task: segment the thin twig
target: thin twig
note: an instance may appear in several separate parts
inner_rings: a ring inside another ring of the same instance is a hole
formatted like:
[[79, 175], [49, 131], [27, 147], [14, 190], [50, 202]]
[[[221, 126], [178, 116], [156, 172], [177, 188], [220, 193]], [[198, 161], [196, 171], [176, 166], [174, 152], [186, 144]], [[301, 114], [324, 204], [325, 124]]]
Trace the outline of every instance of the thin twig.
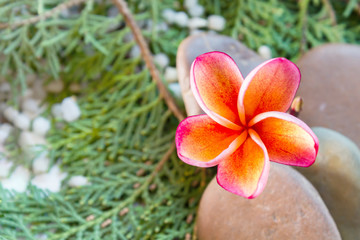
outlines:
[[154, 179], [159, 171], [161, 170], [165, 163], [169, 160], [171, 155], [175, 149], [175, 143], [172, 143], [170, 147], [160, 160], [155, 167], [153, 171], [146, 180], [137, 190], [133, 192], [131, 196], [125, 200], [120, 202], [119, 205], [109, 210], [102, 213], [102, 214], [91, 221], [87, 221], [71, 228], [67, 229], [67, 230], [49, 237], [48, 239], [51, 240], [63, 239], [67, 239], [71, 236], [75, 235], [76, 233], [103, 223], [105, 221], [113, 216], [118, 214], [122, 209], [133, 203], [134, 200], [140, 196], [143, 191], [148, 188], [150, 184]]
[[19, 21], [17, 21], [13, 23], [0, 23], [0, 29], [12, 28], [13, 29], [22, 26], [26, 25], [30, 25], [45, 19], [52, 17], [62, 11], [71, 7], [87, 1], [88, 0], [70, 0], [67, 2], [63, 3], [48, 11], [43, 14]]
[[335, 26], [337, 24], [336, 15], [331, 3], [329, 0], [322, 0], [323, 4], [324, 4], [326, 9], [328, 12], [329, 16], [331, 20], [332, 25]]
[[299, 4], [300, 7], [299, 20], [301, 34], [300, 47], [300, 55], [303, 55], [306, 51], [306, 45], [307, 41], [306, 34], [308, 22], [307, 17], [307, 12], [309, 1], [309, 0], [305, 1], [300, 1]]
[[130, 11], [128, 7], [126, 2], [122, 0], [113, 0], [113, 2], [123, 16], [126, 23], [130, 28], [135, 38], [135, 40], [140, 47], [141, 53], [153, 79], [156, 83], [161, 95], [164, 99], [169, 108], [176, 117], [181, 121], [185, 118], [172, 97], [161, 80], [160, 75], [154, 63], [153, 58], [146, 42]]
[[356, 9], [355, 9], [358, 15], [360, 16], [360, 4], [357, 4]]

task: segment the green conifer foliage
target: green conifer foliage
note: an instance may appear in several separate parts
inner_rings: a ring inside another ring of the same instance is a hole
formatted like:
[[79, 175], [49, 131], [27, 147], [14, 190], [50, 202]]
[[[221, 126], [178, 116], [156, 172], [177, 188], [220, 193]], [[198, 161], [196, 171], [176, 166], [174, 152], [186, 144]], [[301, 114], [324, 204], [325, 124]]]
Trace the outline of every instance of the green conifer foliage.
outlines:
[[[72, 7], [60, 0], [0, 0], [0, 50], [0, 79], [8, 80], [12, 84], [13, 97], [8, 104], [18, 105], [18, 99], [26, 89], [28, 78], [35, 76], [48, 82], [60, 79], [65, 83], [64, 92], [47, 97], [46, 102], [53, 104], [70, 95], [70, 84], [76, 82], [84, 87], [77, 97], [82, 114], [79, 120], [69, 123], [57, 119], [52, 122], [53, 127], [47, 137], [52, 165], [60, 161], [62, 170], [68, 173], [60, 193], [48, 193], [31, 185], [26, 193], [12, 193], [0, 187], [0, 239], [52, 239], [183, 239], [193, 233], [194, 222], [199, 201], [206, 184], [215, 175], [213, 170], [203, 171], [185, 164], [177, 158], [173, 145], [177, 121], [160, 97], [157, 88], [140, 57], [130, 57], [131, 48], [137, 44], [129, 36], [131, 31], [124, 23], [121, 15], [111, 16], [107, 14], [112, 5], [110, 1], [77, 1]], [[272, 49], [274, 57], [283, 56], [295, 60], [310, 48], [326, 42], [360, 43], [359, 10], [359, 1], [328, 1], [324, 0], [284, 1], [280, 0], [258, 1], [245, 0], [231, 1], [199, 1], [205, 6], [205, 15], [220, 14], [227, 20], [226, 28], [222, 33], [243, 41], [246, 45], [255, 50], [262, 45], [267, 45]], [[182, 1], [158, 0], [147, 1], [131, 0], [128, 4], [139, 24], [146, 24], [146, 19], [151, 19], [153, 24], [148, 28], [144, 27], [143, 32], [153, 53], [165, 52], [170, 58], [170, 64], [174, 66], [178, 44], [190, 33], [188, 29], [172, 25], [165, 31], [158, 31], [154, 26], [162, 21], [161, 12], [166, 8], [172, 8], [178, 11], [186, 11]], [[85, 175], [91, 184], [75, 188], [66, 185], [69, 178], [77, 175]], [[16, 134], [6, 143], [14, 158], [23, 153], [18, 149]], [[50, 11], [50, 15], [33, 21], [29, 21]]]

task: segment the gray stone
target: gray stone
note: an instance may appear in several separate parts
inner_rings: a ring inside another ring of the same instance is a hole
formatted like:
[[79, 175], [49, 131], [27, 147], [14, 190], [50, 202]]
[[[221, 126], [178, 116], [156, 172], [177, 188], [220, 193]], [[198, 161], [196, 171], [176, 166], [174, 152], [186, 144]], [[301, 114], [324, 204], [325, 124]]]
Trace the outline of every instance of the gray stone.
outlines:
[[317, 127], [312, 129], [318, 137], [319, 141], [319, 150], [317, 158], [314, 164], [308, 168], [297, 168], [315, 187], [319, 192], [322, 198], [326, 204], [336, 223], [343, 239], [346, 240], [360, 239], [360, 151], [354, 142], [339, 133], [329, 129]]
[[200, 240], [233, 240], [237, 239], [246, 240], [262, 239], [275, 240], [318, 240], [323, 239], [330, 240], [341, 239], [333, 219], [318, 193], [310, 183], [300, 174], [289, 166], [280, 165], [272, 162], [267, 186], [261, 195], [254, 199], [249, 200], [228, 192], [219, 186], [214, 178], [205, 191], [203, 195], [200, 203], [196, 225], [197, 235]]
[[338, 131], [353, 140], [360, 147], [360, 113], [359, 109], [360, 99], [360, 46], [347, 44], [326, 44], [311, 50], [300, 59], [297, 64], [301, 70], [302, 78], [300, 86], [297, 94], [303, 98], [304, 102], [303, 109], [298, 116], [310, 126], [323, 126]]
[[[211, 182], [204, 193], [200, 204], [196, 226], [199, 239], [224, 239], [228, 240], [235, 239], [302, 239], [340, 239], [340, 235], [334, 222], [320, 196], [311, 184], [300, 174], [290, 167], [272, 163], [271, 165], [268, 183], [263, 193], [255, 199], [249, 200], [228, 192], [219, 186], [215, 179]], [[244, 77], [254, 68], [265, 60], [242, 44], [231, 38], [219, 35], [209, 34], [200, 34], [186, 38], [179, 47], [177, 55], [177, 66], [179, 82], [181, 86], [182, 94], [188, 115], [195, 115], [203, 113], [196, 101], [190, 88], [189, 80], [190, 68], [193, 61], [200, 54], [211, 51], [221, 51], [230, 55], [237, 64]]]

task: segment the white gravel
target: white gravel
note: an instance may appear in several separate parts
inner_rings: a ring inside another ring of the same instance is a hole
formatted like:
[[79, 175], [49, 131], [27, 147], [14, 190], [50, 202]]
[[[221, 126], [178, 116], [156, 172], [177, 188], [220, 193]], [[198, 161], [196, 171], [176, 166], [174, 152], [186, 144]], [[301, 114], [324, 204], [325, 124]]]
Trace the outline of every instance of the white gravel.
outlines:
[[78, 175], [76, 176], [72, 176], [69, 180], [68, 185], [72, 187], [78, 187], [88, 185], [89, 183], [87, 178], [83, 176]]
[[9, 161], [5, 158], [0, 156], [0, 178], [4, 178], [8, 176], [10, 170], [13, 165], [13, 162]]
[[164, 68], [168, 66], [169, 64], [169, 59], [167, 55], [163, 53], [159, 53], [154, 56], [154, 61], [159, 67], [163, 69]]
[[17, 191], [15, 192], [25, 192], [26, 189], [30, 178], [30, 174], [29, 170], [20, 165], [15, 170], [11, 175], [9, 178], [5, 179], [0, 181], [2, 185], [5, 189]]
[[80, 117], [81, 113], [80, 109], [77, 103], [73, 97], [68, 97], [62, 100], [61, 107], [62, 115], [65, 121], [70, 122], [77, 120]]
[[204, 7], [200, 5], [196, 4], [198, 5], [195, 5], [192, 7], [188, 9], [189, 15], [192, 17], [201, 17], [204, 13]]
[[166, 67], [164, 77], [166, 81], [170, 83], [172, 82], [176, 82], [178, 79], [177, 73], [177, 69], [174, 67]]
[[47, 152], [43, 152], [45, 153], [42, 153], [33, 160], [32, 169], [35, 174], [44, 173], [48, 170], [50, 162], [49, 158], [47, 156]]
[[175, 17], [175, 18], [174, 22], [180, 27], [186, 27], [188, 24], [189, 19], [188, 15], [184, 12], [176, 12]]
[[58, 165], [54, 165], [50, 170], [48, 173], [41, 174], [36, 176], [31, 180], [31, 184], [39, 188], [44, 190], [48, 190], [51, 192], [59, 192], [61, 188], [61, 184], [62, 180], [66, 178], [67, 174], [60, 171], [60, 169]]
[[51, 125], [49, 120], [43, 117], [38, 117], [34, 119], [32, 127], [33, 127], [33, 132], [41, 136], [45, 136], [46, 134], [50, 129]]
[[208, 28], [212, 30], [219, 31], [221, 31], [225, 29], [226, 22], [225, 18], [219, 15], [210, 15], [208, 18]]
[[270, 48], [270, 47], [267, 46], [267, 45], [263, 45], [258, 48], [258, 52], [261, 57], [265, 59], [271, 59], [272, 57], [272, 52]]
[[22, 113], [20, 113], [15, 117], [14, 121], [14, 125], [20, 129], [23, 130], [28, 130], [30, 127], [30, 118], [26, 115]]
[[190, 29], [194, 29], [203, 28], [207, 26], [207, 20], [203, 18], [195, 17], [197, 18], [191, 18], [189, 21], [188, 26]]
[[0, 125], [0, 144], [3, 144], [6, 140], [10, 134], [13, 128], [10, 124], [6, 123]]

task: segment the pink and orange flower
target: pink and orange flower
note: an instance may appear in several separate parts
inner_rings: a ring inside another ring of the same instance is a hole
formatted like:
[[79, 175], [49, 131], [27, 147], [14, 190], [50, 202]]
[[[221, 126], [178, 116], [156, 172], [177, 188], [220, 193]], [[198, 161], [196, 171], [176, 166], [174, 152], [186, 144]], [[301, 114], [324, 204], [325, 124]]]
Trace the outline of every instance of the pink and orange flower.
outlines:
[[206, 114], [188, 117], [180, 123], [177, 129], [175, 139], [179, 158], [186, 163], [200, 167], [210, 167], [218, 165], [217, 180], [218, 184], [228, 191], [247, 198], [254, 198], [262, 192], [267, 182], [270, 165], [270, 161], [289, 165], [307, 167], [314, 163], [318, 150], [318, 139], [309, 127], [302, 121], [286, 112], [291, 104], [299, 85], [301, 76], [299, 70], [295, 64], [284, 58], [276, 58], [265, 62], [256, 68], [244, 79], [233, 59], [225, 53], [219, 52], [209, 52], [197, 57], [192, 64], [190, 75], [190, 82], [193, 93], [198, 103]]

